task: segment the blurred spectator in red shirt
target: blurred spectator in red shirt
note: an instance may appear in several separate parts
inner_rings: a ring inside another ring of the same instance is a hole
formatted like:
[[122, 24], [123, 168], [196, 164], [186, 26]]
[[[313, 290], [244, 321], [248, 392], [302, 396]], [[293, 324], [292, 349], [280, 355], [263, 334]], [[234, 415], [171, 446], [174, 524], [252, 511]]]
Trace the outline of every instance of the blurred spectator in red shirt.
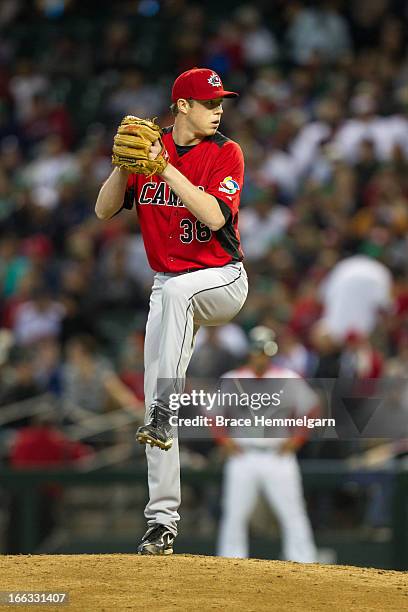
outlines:
[[[78, 442], [68, 439], [53, 423], [52, 418], [40, 416], [34, 418], [31, 424], [18, 432], [11, 448], [9, 460], [11, 466], [18, 469], [49, 468], [72, 464], [76, 461], [92, 454], [92, 449]], [[39, 499], [37, 531], [38, 536], [36, 547], [42, 543], [51, 533], [55, 527], [59, 501], [62, 492], [60, 486], [47, 484], [41, 486], [38, 491]], [[22, 498], [17, 492], [11, 496], [10, 502], [6, 549], [8, 554], [15, 554], [21, 552], [19, 538], [20, 514], [22, 510]]]
[[89, 455], [93, 452], [91, 448], [79, 442], [69, 440], [54, 424], [53, 420], [48, 417], [35, 417], [30, 425], [18, 431], [10, 452], [10, 465], [17, 468], [36, 467], [52, 467], [74, 462], [84, 457]]

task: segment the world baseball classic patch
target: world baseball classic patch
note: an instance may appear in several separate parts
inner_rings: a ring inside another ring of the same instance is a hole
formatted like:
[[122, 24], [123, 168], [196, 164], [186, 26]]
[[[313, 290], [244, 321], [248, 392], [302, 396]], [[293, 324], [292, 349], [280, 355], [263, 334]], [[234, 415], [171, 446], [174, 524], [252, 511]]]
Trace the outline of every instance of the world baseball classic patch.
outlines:
[[230, 176], [227, 176], [221, 183], [220, 181], [219, 191], [222, 192], [226, 193], [230, 195], [234, 195], [240, 188], [238, 183]]

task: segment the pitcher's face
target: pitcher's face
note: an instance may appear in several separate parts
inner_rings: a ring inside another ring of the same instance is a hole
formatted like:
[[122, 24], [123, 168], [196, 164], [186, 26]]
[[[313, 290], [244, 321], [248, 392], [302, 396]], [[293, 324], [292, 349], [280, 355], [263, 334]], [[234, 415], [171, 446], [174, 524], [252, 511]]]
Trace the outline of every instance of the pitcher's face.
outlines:
[[217, 99], [205, 100], [192, 100], [191, 103], [187, 109], [186, 118], [194, 133], [195, 133], [201, 137], [208, 137], [214, 135], [219, 127], [223, 111], [223, 98], [215, 98]]

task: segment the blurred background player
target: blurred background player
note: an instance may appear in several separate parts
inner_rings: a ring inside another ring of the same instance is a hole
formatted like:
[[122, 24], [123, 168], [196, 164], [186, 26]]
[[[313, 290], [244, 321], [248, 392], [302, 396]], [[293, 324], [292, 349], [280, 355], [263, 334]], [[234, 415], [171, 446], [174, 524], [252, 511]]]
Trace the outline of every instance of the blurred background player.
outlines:
[[[282, 538], [283, 559], [301, 562], [316, 562], [316, 550], [304, 500], [300, 472], [296, 456], [296, 452], [306, 440], [305, 432], [300, 430], [290, 433], [287, 429], [285, 438], [232, 438], [227, 435], [219, 440], [226, 450], [228, 458], [225, 462], [221, 519], [217, 552], [218, 556], [245, 558], [249, 556], [249, 544], [248, 539], [249, 521], [260, 493], [264, 494], [280, 525]], [[257, 326], [250, 331], [250, 353], [247, 363], [242, 367], [226, 373], [222, 378], [247, 379], [296, 379], [296, 384], [285, 389], [286, 398], [282, 400], [279, 409], [279, 418], [294, 416], [316, 416], [319, 412], [317, 396], [300, 376], [290, 369], [274, 366], [269, 359], [277, 350], [273, 331], [264, 326]]]

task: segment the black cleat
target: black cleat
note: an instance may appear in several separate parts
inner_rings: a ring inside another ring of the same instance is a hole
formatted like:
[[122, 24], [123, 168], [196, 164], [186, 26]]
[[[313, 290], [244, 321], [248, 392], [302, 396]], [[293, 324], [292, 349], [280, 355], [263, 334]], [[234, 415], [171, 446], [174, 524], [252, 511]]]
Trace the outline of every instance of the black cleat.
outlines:
[[143, 555], [168, 555], [173, 554], [173, 544], [175, 537], [164, 524], [156, 524], [149, 528], [143, 537], [139, 546], [138, 545], [137, 553]]
[[148, 423], [138, 428], [136, 435], [136, 440], [143, 444], [150, 444], [151, 447], [156, 446], [161, 449], [166, 451], [170, 449], [173, 443], [173, 428], [170, 423], [170, 417], [176, 415], [175, 411], [171, 410], [166, 407], [160, 406], [156, 404], [151, 407], [151, 415]]

